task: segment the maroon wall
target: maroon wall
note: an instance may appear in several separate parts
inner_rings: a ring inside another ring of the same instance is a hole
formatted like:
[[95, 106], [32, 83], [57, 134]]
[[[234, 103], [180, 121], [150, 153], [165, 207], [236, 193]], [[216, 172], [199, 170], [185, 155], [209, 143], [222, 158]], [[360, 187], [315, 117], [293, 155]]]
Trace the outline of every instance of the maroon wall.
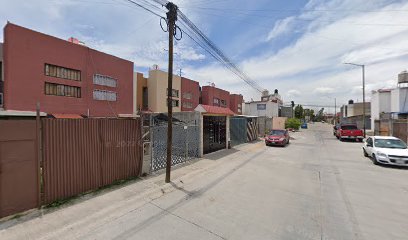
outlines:
[[203, 86], [202, 89], [202, 104], [206, 105], [217, 106], [219, 105], [214, 104], [214, 98], [216, 98], [221, 99], [226, 101], [226, 108], [229, 108], [230, 104], [230, 96], [229, 98], [230, 93], [229, 92], [215, 87], [209, 86]]
[[[181, 111], [194, 111], [194, 110], [197, 106], [199, 104], [200, 90], [199, 82], [195, 81], [182, 77], [181, 80]], [[192, 95], [191, 99], [188, 99], [184, 97], [184, 93], [191, 93]], [[183, 103], [191, 103], [191, 108], [184, 105], [186, 104]]]
[[[37, 101], [41, 103], [41, 111], [49, 113], [82, 114], [86, 115], [89, 108], [90, 115], [95, 117], [114, 116], [118, 114], [131, 114], [133, 97], [133, 63], [89, 48], [37, 32], [12, 24], [8, 23], [4, 29], [4, 57], [5, 67], [4, 98], [5, 109], [12, 110], [18, 110], [35, 111]], [[45, 81], [48, 82], [81, 87], [81, 98], [45, 95]], [[81, 71], [81, 81], [75, 81], [45, 76], [45, 63]], [[117, 88], [112, 88], [93, 84], [93, 74], [100, 74], [110, 76], [117, 80]], [[93, 89], [113, 91], [117, 93], [117, 102], [93, 100]]]
[[[243, 96], [239, 94], [231, 94], [230, 97], [230, 109], [236, 114], [242, 115], [243, 114], [242, 112]], [[241, 104], [240, 111], [238, 108], [238, 104]]]

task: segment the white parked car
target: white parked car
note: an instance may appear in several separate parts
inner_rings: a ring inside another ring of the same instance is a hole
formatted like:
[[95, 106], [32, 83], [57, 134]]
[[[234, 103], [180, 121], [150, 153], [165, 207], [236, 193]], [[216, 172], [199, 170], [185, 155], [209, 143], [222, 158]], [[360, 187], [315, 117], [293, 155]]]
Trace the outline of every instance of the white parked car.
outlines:
[[397, 138], [393, 137], [377, 136], [368, 137], [364, 143], [363, 148], [363, 152], [365, 157], [371, 157], [374, 164], [384, 164], [402, 166], [408, 166], [408, 153], [407, 144], [401, 140]]

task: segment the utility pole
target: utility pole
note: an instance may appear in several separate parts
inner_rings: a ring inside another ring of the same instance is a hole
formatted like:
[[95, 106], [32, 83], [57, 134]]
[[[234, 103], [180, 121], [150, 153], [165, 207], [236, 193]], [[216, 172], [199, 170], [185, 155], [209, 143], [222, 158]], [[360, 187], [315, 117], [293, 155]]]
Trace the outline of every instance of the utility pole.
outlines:
[[363, 94], [363, 126], [364, 138], [366, 138], [366, 119], [365, 112], [366, 114], [365, 107], [366, 109], [365, 94], [365, 65], [363, 64], [347, 63], [343, 63], [345, 64], [357, 66], [362, 68], [362, 76]]
[[363, 89], [363, 126], [364, 134], [364, 138], [366, 138], [366, 124], [365, 117], [366, 119], [365, 112], [366, 107], [365, 96], [365, 65], [362, 65], [362, 73]]
[[335, 102], [335, 106], [333, 107], [335, 107], [334, 116], [335, 122], [334, 120], [334, 125], [338, 124], [337, 123], [337, 109], [336, 102], [336, 98], [334, 98]]
[[166, 3], [166, 7], [168, 10], [167, 14], [167, 19], [169, 39], [169, 52], [168, 75], [168, 81], [167, 96], [168, 116], [168, 120], [167, 143], [167, 150], [166, 167], [166, 171], [165, 182], [168, 183], [170, 182], [171, 167], [172, 159], [172, 106], [172, 91], [173, 69], [173, 39], [175, 31], [175, 23], [177, 20], [177, 11], [178, 7], [171, 2]]

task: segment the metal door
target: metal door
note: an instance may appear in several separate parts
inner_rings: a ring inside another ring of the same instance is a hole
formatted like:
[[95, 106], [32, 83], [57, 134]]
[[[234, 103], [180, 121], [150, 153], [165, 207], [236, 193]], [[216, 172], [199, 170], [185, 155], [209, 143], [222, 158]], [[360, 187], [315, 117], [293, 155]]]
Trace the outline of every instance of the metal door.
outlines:
[[226, 147], [226, 117], [220, 116], [204, 116], [203, 121], [204, 126], [203, 133], [203, 150], [204, 154], [210, 153], [216, 151], [227, 148]]

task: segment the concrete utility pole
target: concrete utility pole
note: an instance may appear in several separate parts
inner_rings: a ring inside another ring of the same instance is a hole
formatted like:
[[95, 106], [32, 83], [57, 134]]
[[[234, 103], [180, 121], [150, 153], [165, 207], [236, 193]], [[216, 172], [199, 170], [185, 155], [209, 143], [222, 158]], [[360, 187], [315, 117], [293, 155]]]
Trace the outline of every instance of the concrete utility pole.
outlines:
[[347, 63], [343, 63], [345, 64], [357, 66], [362, 68], [362, 76], [363, 94], [363, 126], [364, 138], [366, 138], [366, 129], [365, 112], [366, 105], [365, 98], [365, 65], [363, 64]]
[[337, 109], [336, 102], [336, 98], [334, 98], [335, 102], [335, 107], [334, 116], [335, 122], [334, 120], [334, 125], [338, 124], [337, 123]]
[[167, 144], [167, 150], [166, 167], [166, 171], [165, 182], [168, 183], [170, 182], [171, 167], [172, 159], [172, 101], [172, 91], [173, 69], [173, 39], [175, 31], [175, 23], [177, 20], [177, 11], [178, 7], [170, 1], [166, 6], [168, 10], [167, 15], [168, 30], [169, 38], [169, 52], [168, 75], [167, 103], [168, 109], [168, 121]]

